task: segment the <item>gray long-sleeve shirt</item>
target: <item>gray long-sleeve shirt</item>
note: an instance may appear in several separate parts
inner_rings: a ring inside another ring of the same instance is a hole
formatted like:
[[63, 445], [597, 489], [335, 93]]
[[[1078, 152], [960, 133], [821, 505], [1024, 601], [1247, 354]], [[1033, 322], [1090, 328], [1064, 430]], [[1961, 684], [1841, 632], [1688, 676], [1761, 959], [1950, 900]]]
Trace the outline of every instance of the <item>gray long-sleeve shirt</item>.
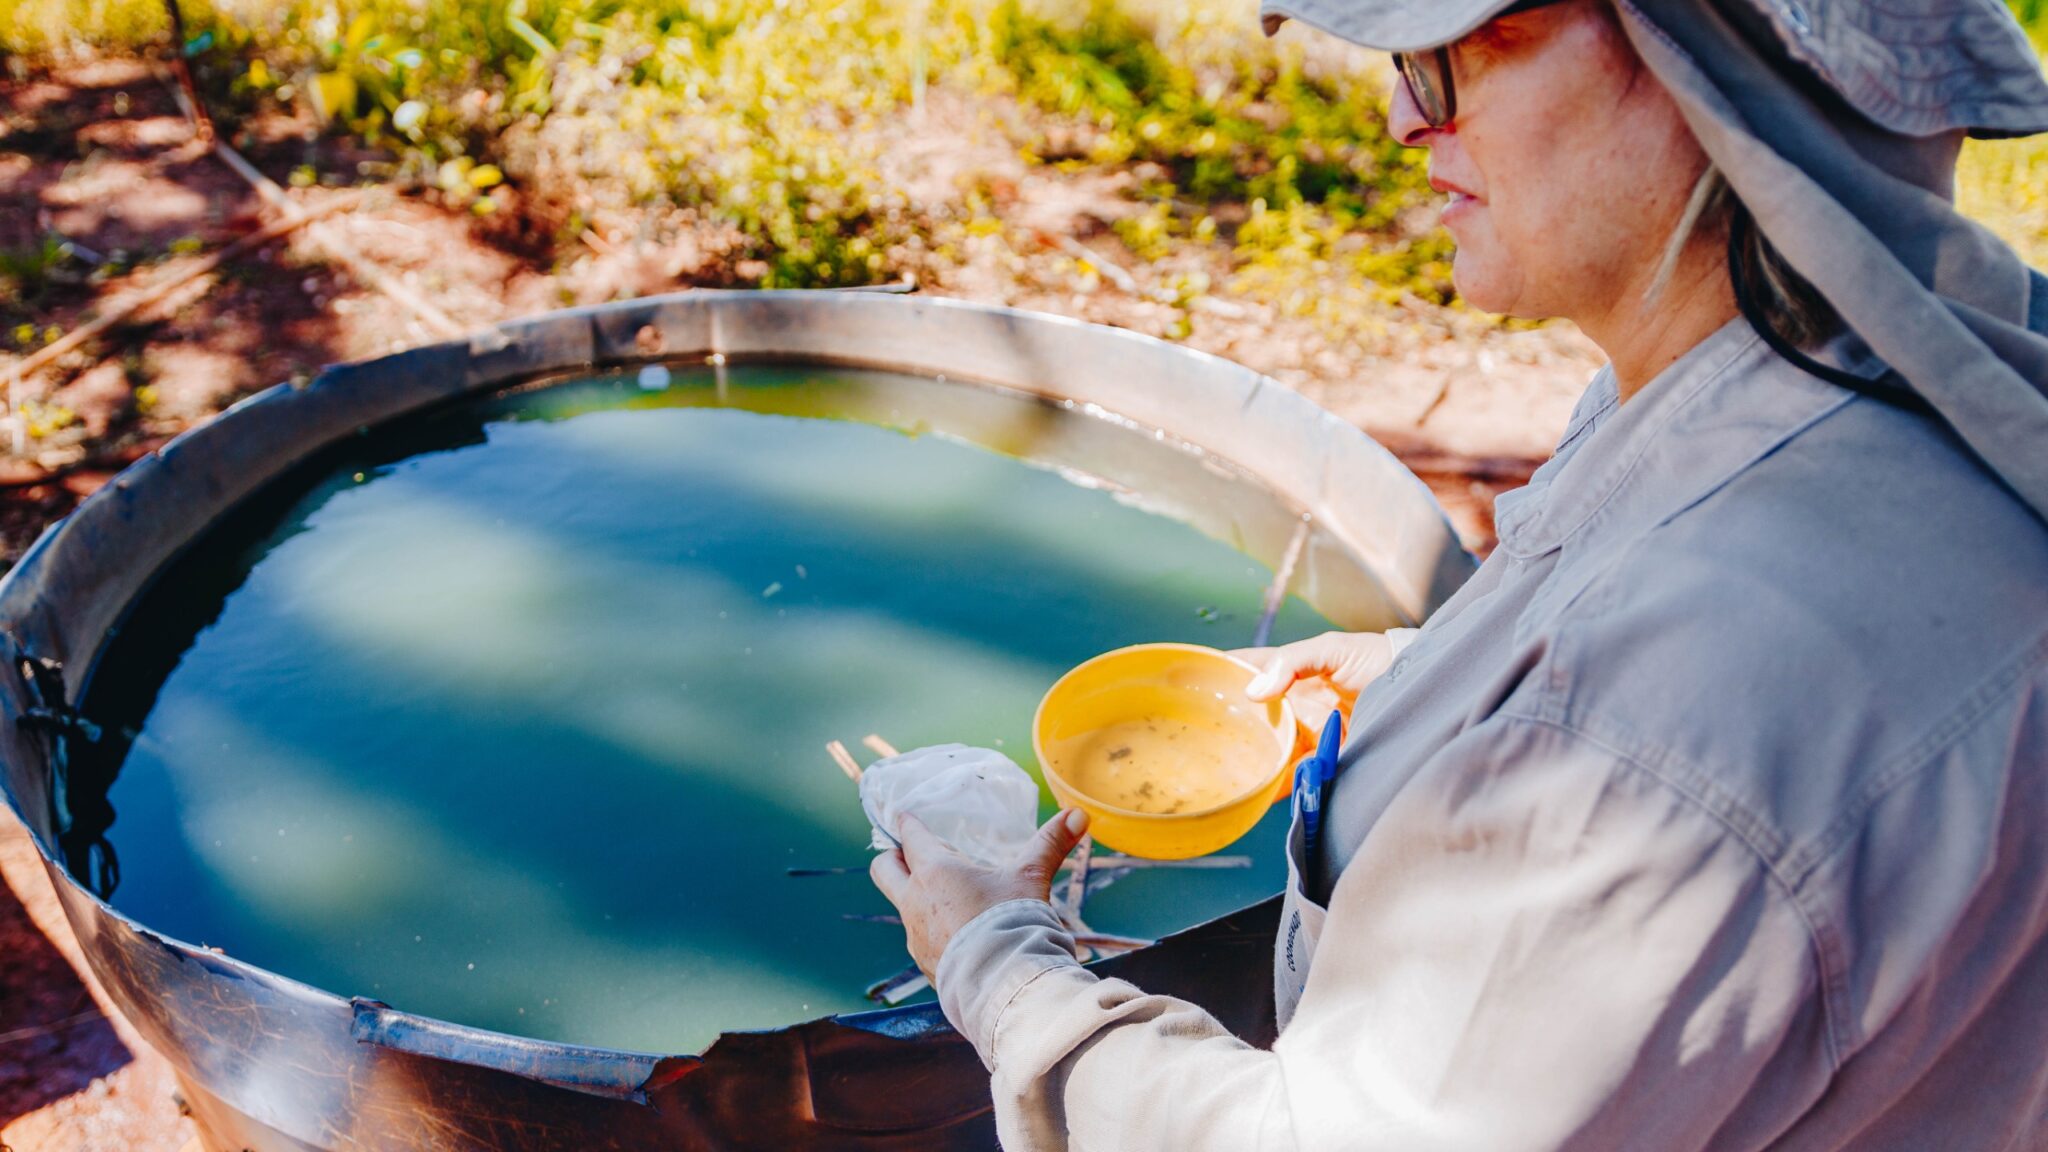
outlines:
[[1018, 900], [990, 910], [955, 936], [937, 971], [943, 1007], [988, 1063], [1006, 1149], [1317, 1150], [2048, 1149], [2048, 530], [1934, 423], [1814, 380], [1778, 358], [1739, 320], [1703, 342], [1623, 406], [1604, 370], [1583, 399], [1556, 457], [1498, 507], [1501, 547], [1358, 702], [1319, 851], [1303, 858], [1297, 829], [1275, 971], [1282, 1033], [1270, 1052], [1245, 1046], [1195, 1006], [1087, 973], [1046, 904]]

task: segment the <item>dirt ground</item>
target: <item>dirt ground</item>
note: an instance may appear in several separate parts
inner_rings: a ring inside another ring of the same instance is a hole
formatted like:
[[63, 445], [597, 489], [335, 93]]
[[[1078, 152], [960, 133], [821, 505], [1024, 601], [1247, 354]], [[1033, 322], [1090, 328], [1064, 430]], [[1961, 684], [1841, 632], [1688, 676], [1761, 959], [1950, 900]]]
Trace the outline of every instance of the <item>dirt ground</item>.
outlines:
[[92, 980], [27, 833], [9, 812], [0, 807], [0, 990], [0, 1147], [22, 1152], [197, 1152], [195, 1127], [182, 1113], [171, 1068], [135, 1034]]
[[[20, 377], [21, 358], [109, 306], [275, 220], [249, 185], [196, 141], [166, 87], [141, 60], [78, 63], [26, 81], [0, 81], [0, 249], [24, 250], [55, 234], [75, 246], [28, 295], [0, 303], [0, 378], [21, 421], [0, 423], [0, 560], [10, 564], [41, 531], [126, 464], [241, 397], [333, 362], [375, 356], [438, 337], [421, 316], [337, 266], [303, 229], [202, 276], [46, 370]], [[1185, 343], [1264, 371], [1376, 435], [1429, 481], [1471, 548], [1490, 549], [1492, 497], [1520, 483], [1549, 449], [1599, 356], [1569, 327], [1514, 332], [1424, 306], [1371, 352], [1257, 302], [1227, 297], [1222, 307], [1195, 313]], [[699, 235], [603, 212], [569, 253], [536, 242], [515, 211], [486, 217], [355, 179], [366, 159], [300, 121], [278, 117], [222, 127], [235, 147], [281, 184], [310, 169], [290, 195], [307, 210], [348, 198], [323, 232], [468, 329], [569, 304], [745, 281], [745, 270], [724, 259], [714, 229]], [[178, 1152], [197, 1138], [176, 1100], [171, 1072], [98, 997], [24, 831], [0, 810], [0, 1148], [23, 1152]], [[1130, 207], [1115, 179], [1023, 165], [985, 110], [939, 97], [890, 155], [910, 196], [943, 201], [970, 183], [993, 200], [1004, 234], [920, 274], [924, 291], [1065, 314], [1164, 336], [1181, 319], [1178, 309], [1151, 299], [1152, 287], [1194, 270], [1224, 280], [1221, 253], [1186, 253], [1149, 266], [1122, 247], [1110, 225]]]

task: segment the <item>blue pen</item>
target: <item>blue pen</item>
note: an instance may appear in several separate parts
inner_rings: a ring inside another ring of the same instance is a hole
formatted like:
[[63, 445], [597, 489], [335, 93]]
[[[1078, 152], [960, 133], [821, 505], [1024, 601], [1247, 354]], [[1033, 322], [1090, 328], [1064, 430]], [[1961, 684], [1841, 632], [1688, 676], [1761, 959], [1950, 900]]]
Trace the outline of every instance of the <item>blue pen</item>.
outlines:
[[1314, 847], [1319, 834], [1322, 800], [1327, 783], [1334, 777], [1341, 748], [1343, 723], [1340, 710], [1332, 710], [1322, 730], [1315, 754], [1301, 761], [1297, 768], [1295, 788], [1296, 807], [1303, 825], [1304, 850]]

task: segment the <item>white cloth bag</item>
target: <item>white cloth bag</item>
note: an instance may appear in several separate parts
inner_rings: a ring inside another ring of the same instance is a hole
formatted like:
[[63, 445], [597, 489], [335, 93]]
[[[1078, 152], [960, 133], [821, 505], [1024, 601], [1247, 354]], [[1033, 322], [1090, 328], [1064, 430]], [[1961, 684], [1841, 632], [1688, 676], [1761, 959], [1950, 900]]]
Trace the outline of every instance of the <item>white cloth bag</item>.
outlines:
[[1038, 787], [1026, 772], [1000, 752], [958, 744], [947, 744], [917, 749], [875, 762], [865, 770], [860, 783], [861, 804], [873, 827], [872, 846], [881, 849], [897, 847], [901, 817], [914, 813], [933, 833], [966, 856], [985, 865], [1004, 866], [1017, 860], [1037, 829]]

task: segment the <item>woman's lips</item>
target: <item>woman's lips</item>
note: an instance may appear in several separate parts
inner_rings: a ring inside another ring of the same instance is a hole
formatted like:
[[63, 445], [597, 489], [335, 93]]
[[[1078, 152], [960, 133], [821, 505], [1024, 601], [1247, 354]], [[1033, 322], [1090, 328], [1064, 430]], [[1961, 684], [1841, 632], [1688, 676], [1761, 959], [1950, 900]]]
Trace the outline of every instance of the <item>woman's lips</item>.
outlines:
[[1441, 218], [1447, 225], [1468, 214], [1485, 202], [1477, 196], [1437, 173], [1432, 172], [1428, 182], [1432, 190], [1445, 194], [1448, 198]]

